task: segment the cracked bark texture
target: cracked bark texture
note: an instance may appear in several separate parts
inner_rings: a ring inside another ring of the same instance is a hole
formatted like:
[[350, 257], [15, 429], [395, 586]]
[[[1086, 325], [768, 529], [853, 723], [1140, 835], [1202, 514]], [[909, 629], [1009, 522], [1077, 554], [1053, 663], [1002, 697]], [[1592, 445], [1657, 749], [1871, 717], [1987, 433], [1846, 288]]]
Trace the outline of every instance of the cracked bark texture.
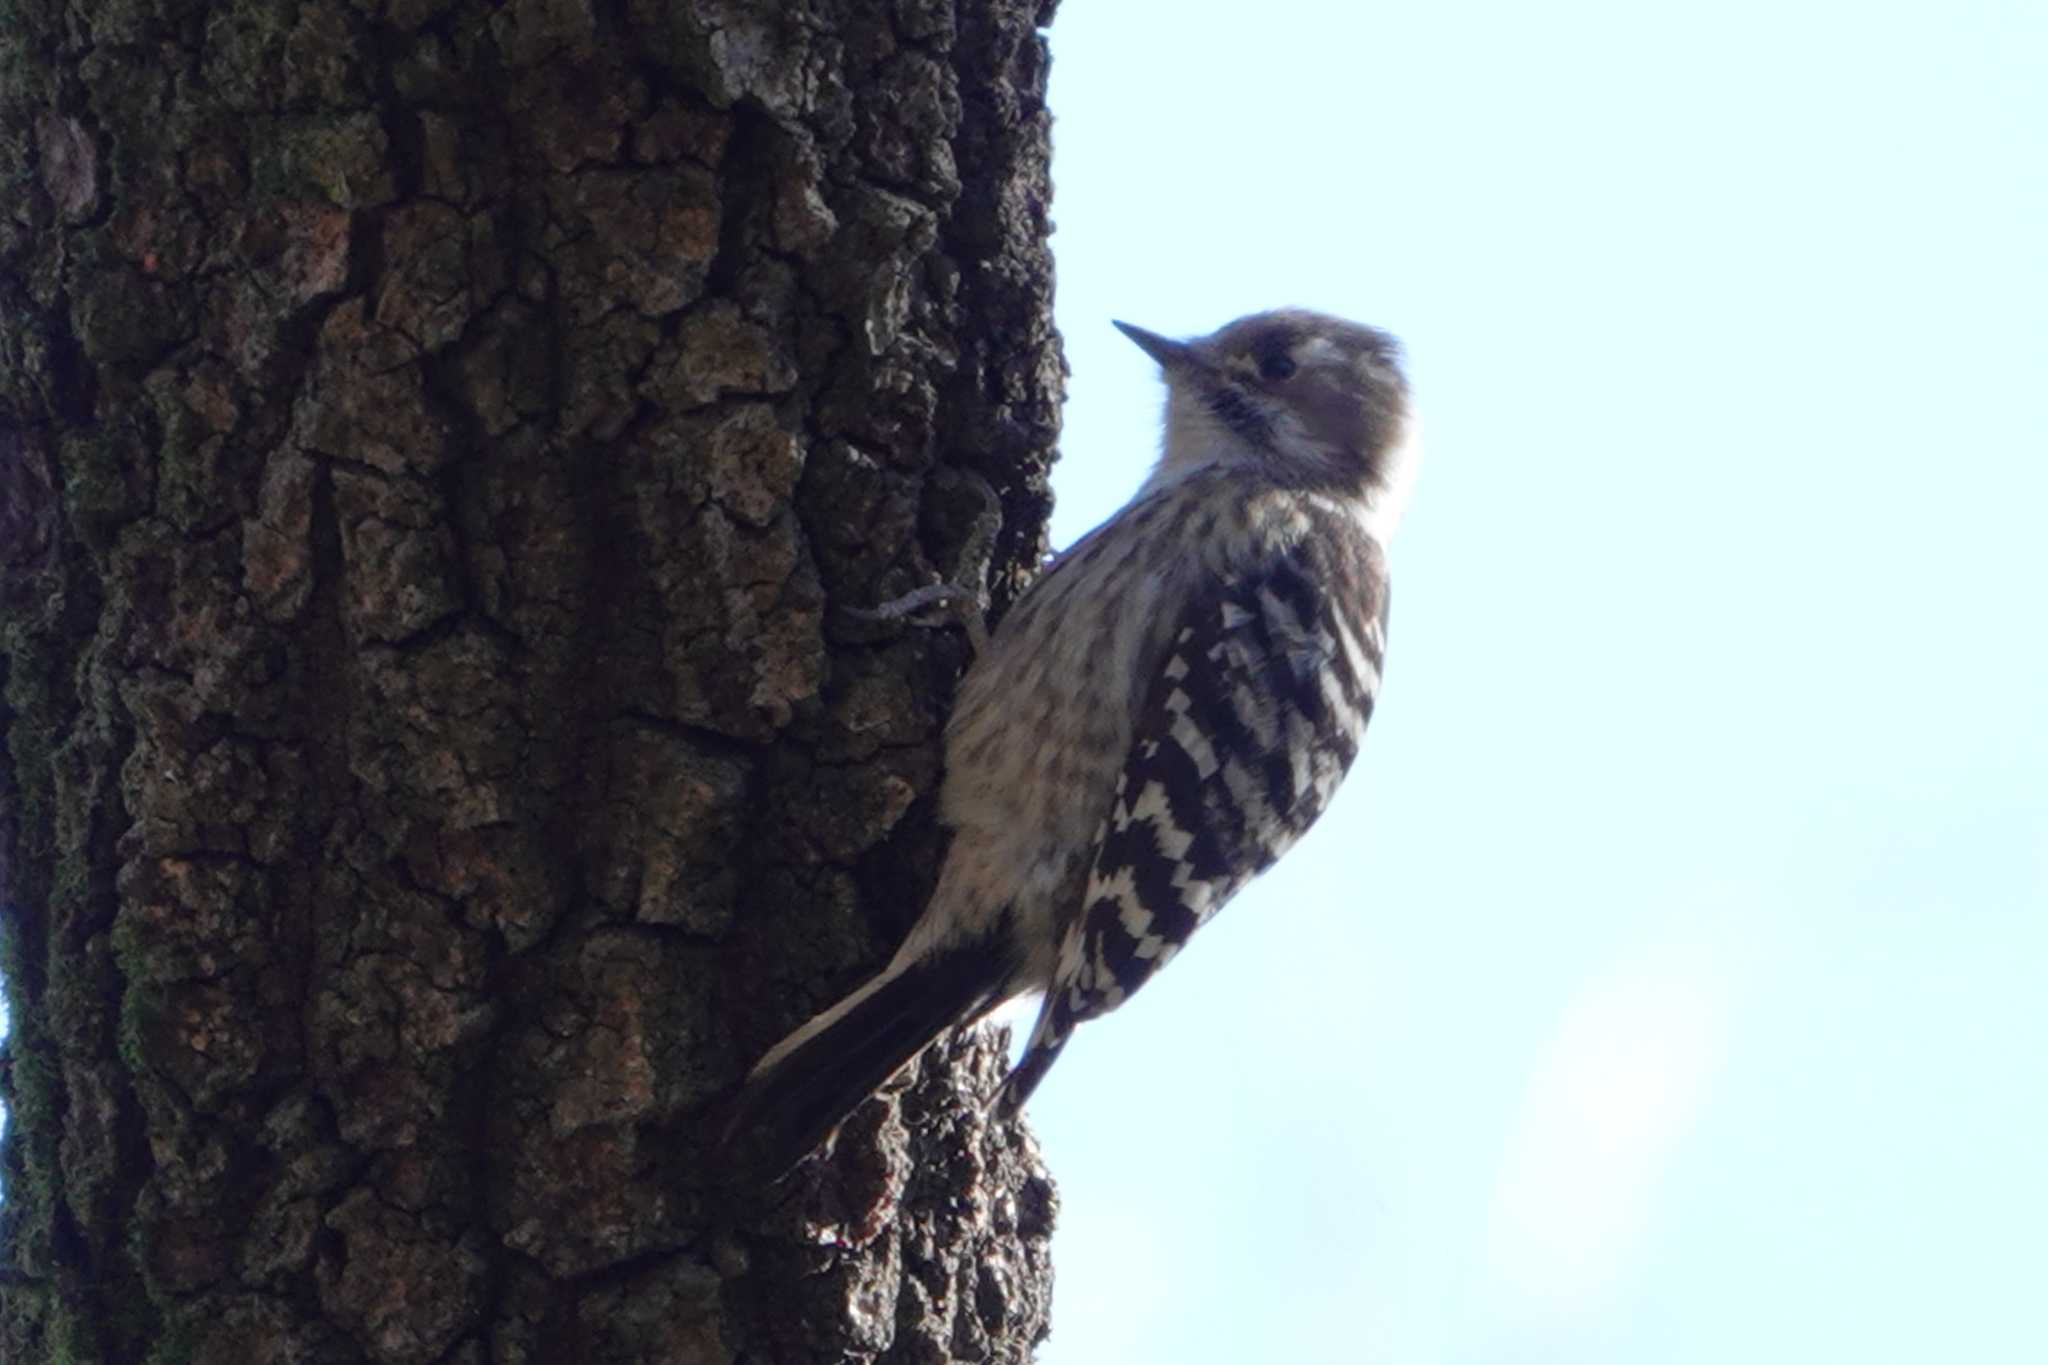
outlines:
[[850, 1123], [835, 1160], [765, 1192], [735, 1192], [704, 1156], [704, 1115], [766, 1045], [885, 957], [926, 896], [943, 843], [932, 819], [940, 723], [967, 652], [958, 632], [877, 626], [852, 611], [941, 578], [987, 586], [999, 608], [1037, 560], [1061, 383], [1047, 246], [1046, 0], [231, 0], [12, 0], [0, 25], [0, 927], [14, 1032], [0, 1074], [11, 1116], [0, 1224], [0, 1357], [13, 1362], [939, 1362], [1025, 1359], [1046, 1324], [1053, 1191], [1027, 1135], [982, 1113], [1002, 1060], [985, 1037], [951, 1038]]

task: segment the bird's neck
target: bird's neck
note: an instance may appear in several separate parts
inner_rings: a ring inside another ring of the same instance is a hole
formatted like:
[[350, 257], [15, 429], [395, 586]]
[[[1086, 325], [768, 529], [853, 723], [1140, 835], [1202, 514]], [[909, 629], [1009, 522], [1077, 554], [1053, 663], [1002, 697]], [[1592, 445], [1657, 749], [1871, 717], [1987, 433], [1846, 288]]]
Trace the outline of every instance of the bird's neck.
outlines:
[[1143, 486], [1140, 496], [1160, 494], [1206, 472], [1240, 473], [1255, 485], [1291, 487], [1324, 495], [1352, 507], [1369, 535], [1384, 545], [1388, 544], [1404, 513], [1421, 459], [1420, 421], [1411, 412], [1400, 434], [1372, 463], [1374, 477], [1362, 482], [1339, 482], [1329, 475], [1333, 462], [1316, 449], [1288, 450], [1289, 433], [1279, 433], [1278, 450], [1251, 440], [1215, 420], [1197, 405], [1170, 404], [1161, 455]]

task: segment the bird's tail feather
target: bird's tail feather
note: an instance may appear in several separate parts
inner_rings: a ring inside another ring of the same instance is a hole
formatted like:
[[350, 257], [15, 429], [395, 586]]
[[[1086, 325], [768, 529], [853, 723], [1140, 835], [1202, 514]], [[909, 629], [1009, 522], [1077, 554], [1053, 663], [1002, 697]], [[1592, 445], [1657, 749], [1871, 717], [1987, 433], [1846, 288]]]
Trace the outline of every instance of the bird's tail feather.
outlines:
[[751, 1072], [724, 1125], [723, 1146], [762, 1179], [781, 1176], [828, 1137], [854, 1109], [949, 1026], [973, 1019], [997, 998], [987, 952], [962, 949], [891, 967], [784, 1039]]
[[1037, 1022], [1017, 1065], [1006, 1077], [997, 1093], [993, 1107], [997, 1115], [1006, 1119], [1015, 1118], [1061, 1052], [1075, 1024], [1059, 990], [1055, 989], [1046, 995]]

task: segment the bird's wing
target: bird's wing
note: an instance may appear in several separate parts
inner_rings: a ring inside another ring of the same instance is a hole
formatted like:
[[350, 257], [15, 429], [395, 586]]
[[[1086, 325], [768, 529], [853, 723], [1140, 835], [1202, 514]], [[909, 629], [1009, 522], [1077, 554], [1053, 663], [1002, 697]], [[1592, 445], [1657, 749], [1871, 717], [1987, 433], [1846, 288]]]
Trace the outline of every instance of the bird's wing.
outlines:
[[1340, 566], [1329, 543], [1310, 540], [1264, 559], [1249, 570], [1218, 582], [1189, 602], [1145, 697], [1109, 815], [1096, 836], [1092, 869], [1079, 910], [1063, 937], [1058, 967], [1024, 1056], [1005, 1086], [1004, 1103], [1014, 1110], [1038, 1083], [1077, 1023], [1115, 1008], [1167, 961], [1243, 885], [1279, 857], [1319, 816], [1354, 758], [1372, 709], [1383, 660], [1387, 596], [1378, 548], [1367, 541]]

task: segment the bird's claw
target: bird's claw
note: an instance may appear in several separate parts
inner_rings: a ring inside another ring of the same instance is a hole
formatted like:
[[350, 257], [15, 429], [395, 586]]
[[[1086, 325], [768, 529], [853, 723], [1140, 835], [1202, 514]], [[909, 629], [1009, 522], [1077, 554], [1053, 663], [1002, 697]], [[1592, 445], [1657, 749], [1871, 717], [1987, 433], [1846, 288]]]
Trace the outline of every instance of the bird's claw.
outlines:
[[979, 594], [957, 584], [942, 582], [925, 586], [871, 608], [852, 608], [852, 615], [878, 621], [904, 621], [923, 626], [936, 627], [958, 623], [965, 631], [977, 656], [987, 644], [988, 633]]

